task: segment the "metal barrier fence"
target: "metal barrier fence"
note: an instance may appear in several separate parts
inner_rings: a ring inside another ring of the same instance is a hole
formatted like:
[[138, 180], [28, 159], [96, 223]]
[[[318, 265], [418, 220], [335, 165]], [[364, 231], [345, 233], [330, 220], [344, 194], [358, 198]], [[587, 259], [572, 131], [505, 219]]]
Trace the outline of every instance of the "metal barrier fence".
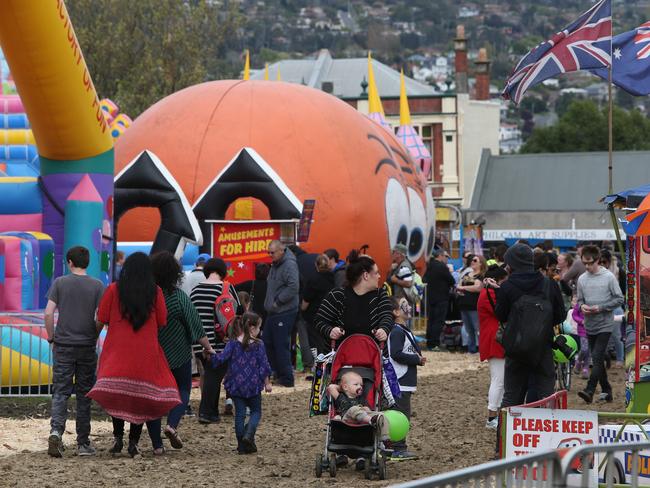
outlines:
[[0, 396], [43, 396], [51, 394], [52, 372], [52, 348], [48, 342], [41, 314], [21, 314], [18, 323], [10, 323], [14, 317], [10, 316], [3, 316], [0, 325]]
[[576, 460], [580, 460], [582, 466], [589, 466], [589, 459], [596, 453], [605, 453], [604, 468], [602, 472], [604, 482], [603, 486], [612, 487], [626, 481], [619, 478], [620, 474], [615, 468], [615, 453], [631, 452], [631, 462], [630, 484], [632, 488], [639, 486], [639, 451], [650, 449], [650, 442], [588, 445], [574, 448], [565, 453], [554, 450], [495, 461], [393, 486], [393, 488], [423, 488], [470, 487], [474, 488], [549, 487], [561, 488], [568, 487], [588, 487], [596, 485], [590, 477], [590, 470], [584, 469], [581, 474], [576, 474], [574, 467]]

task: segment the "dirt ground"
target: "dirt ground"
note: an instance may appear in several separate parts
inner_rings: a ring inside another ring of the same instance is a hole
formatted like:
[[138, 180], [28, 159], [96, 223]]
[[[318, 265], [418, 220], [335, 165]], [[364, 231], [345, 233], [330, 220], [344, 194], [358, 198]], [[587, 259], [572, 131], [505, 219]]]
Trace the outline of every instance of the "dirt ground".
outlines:
[[[68, 447], [62, 460], [50, 458], [45, 451], [48, 431], [49, 403], [47, 398], [30, 399], [0, 398], [0, 487], [70, 487], [94, 485], [112, 487], [185, 487], [207, 485], [261, 487], [310, 487], [386, 486], [396, 482], [419, 478], [484, 462], [493, 459], [495, 433], [485, 428], [486, 402], [489, 374], [486, 364], [479, 364], [477, 355], [442, 353], [427, 353], [430, 362], [421, 370], [418, 391], [413, 398], [414, 417], [408, 440], [410, 449], [418, 453], [418, 460], [388, 464], [388, 481], [367, 481], [351, 467], [339, 469], [337, 477], [332, 480], [326, 472], [320, 480], [313, 475], [314, 460], [323, 447], [325, 419], [321, 417], [308, 418], [308, 382], [300, 375], [295, 389], [280, 388], [269, 395], [264, 395], [263, 418], [256, 438], [259, 451], [256, 455], [242, 456], [236, 454], [232, 417], [224, 417], [220, 424], [202, 426], [193, 418], [185, 418], [178, 429], [186, 446], [177, 452], [167, 445], [167, 455], [153, 458], [149, 437], [144, 433], [140, 445], [143, 455], [133, 460], [125, 453], [114, 457], [107, 452], [112, 443], [111, 427], [108, 417], [98, 407], [94, 411], [92, 440], [99, 453], [94, 457], [78, 458], [75, 452], [74, 422], [69, 422], [64, 439]], [[622, 369], [610, 369], [615, 399], [611, 404], [595, 404], [589, 408], [605, 411], [624, 412], [624, 375]], [[575, 392], [586, 382], [574, 377], [574, 385], [569, 395], [569, 408], [586, 408]], [[194, 391], [192, 402], [194, 409], [198, 409], [197, 395]]]

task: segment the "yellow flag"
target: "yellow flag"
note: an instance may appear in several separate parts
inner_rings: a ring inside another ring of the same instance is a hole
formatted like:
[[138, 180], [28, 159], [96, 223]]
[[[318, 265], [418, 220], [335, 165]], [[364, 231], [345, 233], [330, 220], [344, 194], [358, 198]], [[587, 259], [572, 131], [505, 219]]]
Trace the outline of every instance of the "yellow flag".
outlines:
[[400, 125], [404, 126], [406, 125], [410, 125], [411, 121], [410, 114], [406, 90], [405, 81], [403, 70], [401, 70], [400, 77], [401, 86], [400, 93]]
[[246, 53], [245, 62], [243, 78], [245, 80], [249, 80], [250, 78], [250, 58], [249, 51], [247, 48]]
[[378, 92], [374, 77], [372, 66], [372, 60], [370, 52], [368, 54], [368, 89], [369, 109], [369, 113], [380, 113], [384, 116], [384, 112]]

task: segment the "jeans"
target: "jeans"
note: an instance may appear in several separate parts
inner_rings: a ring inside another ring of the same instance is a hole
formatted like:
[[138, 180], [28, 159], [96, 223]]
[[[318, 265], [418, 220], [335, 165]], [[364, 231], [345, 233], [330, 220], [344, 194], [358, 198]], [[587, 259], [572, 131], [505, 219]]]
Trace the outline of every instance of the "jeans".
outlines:
[[[161, 420], [159, 419], [146, 422], [147, 428], [152, 444], [153, 449], [157, 449], [163, 447], [163, 444], [161, 436]], [[137, 445], [140, 439], [143, 427], [143, 424], [136, 424], [130, 423], [129, 434], [129, 442]], [[113, 435], [116, 437], [123, 437], [124, 433], [125, 421], [116, 417], [112, 417], [113, 429]]]
[[[234, 417], [236, 438], [238, 443], [238, 451], [242, 452], [243, 448], [241, 442], [244, 437], [254, 442], [256, 431], [261, 419], [262, 411], [262, 401], [261, 394], [250, 398], [237, 397], [233, 397], [235, 413]], [[246, 407], [250, 409], [250, 415], [248, 423], [245, 423]]]
[[299, 342], [303, 367], [308, 369], [312, 367], [314, 363], [314, 358], [310, 348], [312, 347], [308, 329], [309, 326], [302, 316], [298, 316], [296, 323], [298, 335], [298, 342]]
[[168, 414], [167, 419], [167, 425], [171, 426], [175, 430], [178, 426], [181, 419], [185, 412], [189, 402], [192, 380], [192, 357], [184, 364], [171, 370], [178, 386], [180, 398], [182, 403], [173, 408]]
[[440, 338], [444, 325], [447, 314], [449, 304], [448, 300], [438, 302], [429, 304], [429, 314], [426, 333], [427, 347], [431, 348], [440, 346]]
[[91, 412], [91, 400], [86, 395], [94, 385], [97, 362], [96, 350], [94, 346], [80, 346], [72, 347], [55, 345], [53, 347], [53, 366], [51, 418], [51, 429], [61, 434], [65, 433], [65, 426], [67, 418], [67, 402], [73, 391], [73, 383], [76, 396], [77, 411], [76, 416], [77, 445], [81, 445], [89, 443]]
[[526, 400], [526, 395], [530, 384], [534, 387], [536, 393], [536, 397], [540, 399], [548, 397], [554, 393], [555, 381], [555, 367], [552, 354], [552, 351], [549, 345], [544, 352], [538, 364], [534, 365], [507, 356], [505, 360], [504, 379], [504, 390], [501, 408], [513, 406], [522, 405]]
[[461, 315], [464, 327], [468, 335], [468, 341], [467, 345], [469, 353], [476, 353], [478, 350], [478, 330], [479, 332], [478, 314], [477, 310], [461, 310]]
[[612, 388], [608, 381], [607, 372], [605, 365], [605, 357], [607, 345], [609, 341], [611, 333], [609, 332], [601, 333], [587, 336], [592, 359], [593, 367], [585, 390], [593, 395], [596, 389], [597, 384], [600, 383], [603, 393], [612, 393]]
[[294, 386], [294, 382], [293, 369], [291, 361], [291, 339], [292, 331], [297, 315], [297, 310], [279, 314], [269, 313], [266, 319], [262, 336], [269, 362], [272, 369], [275, 373], [279, 383], [284, 386]]
[[[411, 415], [411, 400], [412, 392], [408, 391], [402, 391], [400, 397], [395, 399], [395, 410], [402, 412], [407, 418], [410, 423]], [[393, 448], [395, 452], [406, 451], [407, 447], [406, 438], [403, 439], [403, 440], [393, 443]]]
[[201, 397], [199, 409], [199, 416], [214, 419], [219, 418], [219, 410], [218, 405], [221, 387], [221, 384], [227, 372], [228, 365], [224, 364], [216, 368], [213, 367], [210, 359], [200, 358], [204, 369], [203, 383], [201, 390]]

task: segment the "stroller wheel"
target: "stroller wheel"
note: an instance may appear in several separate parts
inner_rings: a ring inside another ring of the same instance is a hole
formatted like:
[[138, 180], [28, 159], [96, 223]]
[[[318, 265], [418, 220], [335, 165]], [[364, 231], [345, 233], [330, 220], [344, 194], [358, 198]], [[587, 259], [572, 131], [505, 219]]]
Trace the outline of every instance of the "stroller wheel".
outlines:
[[372, 459], [366, 459], [365, 462], [364, 471], [364, 475], [365, 479], [370, 480], [372, 479], [373, 469], [372, 463]]
[[387, 465], [385, 456], [379, 454], [378, 459], [378, 469], [379, 479], [384, 481], [387, 477]]
[[332, 478], [336, 477], [337, 468], [336, 463], [336, 458], [337, 458], [336, 454], [332, 453], [329, 456], [329, 473]]
[[323, 456], [324, 455], [320, 454], [316, 456], [315, 467], [315, 475], [318, 479], [322, 476], [323, 466]]

